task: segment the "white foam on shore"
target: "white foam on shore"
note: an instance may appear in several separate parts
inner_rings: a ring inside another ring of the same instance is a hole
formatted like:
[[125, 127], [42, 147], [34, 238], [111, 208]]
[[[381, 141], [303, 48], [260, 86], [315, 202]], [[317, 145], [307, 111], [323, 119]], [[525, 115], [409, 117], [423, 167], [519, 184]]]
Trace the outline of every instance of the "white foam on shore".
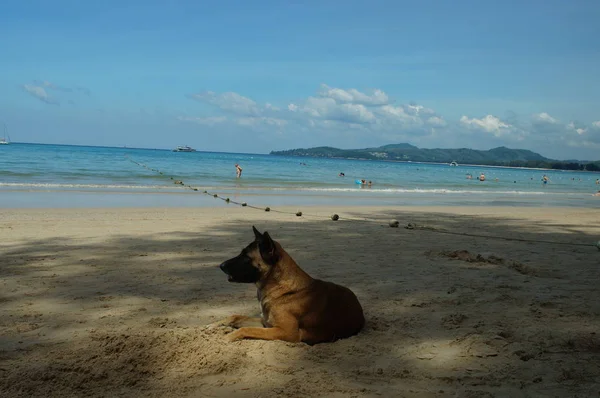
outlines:
[[[374, 188], [346, 187], [308, 187], [296, 186], [278, 187], [257, 185], [253, 186], [232, 187], [224, 185], [207, 187], [197, 186], [198, 191], [221, 192], [292, 192], [321, 193], [349, 193], [370, 195], [383, 194], [434, 194], [479, 195], [530, 195], [534, 196], [545, 195], [559, 195], [563, 196], [572, 195], [581, 195], [581, 193], [572, 192], [503, 190], [489, 189], [490, 190], [438, 188], [431, 189], [415, 188]], [[77, 190], [108, 191], [121, 190], [126, 191], [133, 190], [137, 191], [144, 190], [178, 191], [186, 189], [185, 187], [166, 185], [137, 185], [115, 184], [76, 184], [54, 183], [0, 183], [0, 189], [27, 189], [34, 190], [38, 189], [55, 190]]]

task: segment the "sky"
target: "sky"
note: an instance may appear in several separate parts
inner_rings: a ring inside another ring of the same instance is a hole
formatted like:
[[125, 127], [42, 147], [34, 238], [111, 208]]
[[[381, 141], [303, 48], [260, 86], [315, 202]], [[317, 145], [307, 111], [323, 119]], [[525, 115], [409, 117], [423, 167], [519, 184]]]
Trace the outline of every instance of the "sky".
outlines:
[[6, 124], [12, 141], [63, 144], [170, 148], [186, 144], [205, 151], [265, 153], [275, 150], [321, 146], [359, 148], [406, 142], [425, 148], [468, 148], [487, 149], [502, 146], [532, 150], [555, 159], [600, 160], [600, 2], [596, 0], [536, 0], [306, 1], [202, 1], [106, 0], [97, 2], [73, 0], [3, 0], [0, 15], [0, 120]]

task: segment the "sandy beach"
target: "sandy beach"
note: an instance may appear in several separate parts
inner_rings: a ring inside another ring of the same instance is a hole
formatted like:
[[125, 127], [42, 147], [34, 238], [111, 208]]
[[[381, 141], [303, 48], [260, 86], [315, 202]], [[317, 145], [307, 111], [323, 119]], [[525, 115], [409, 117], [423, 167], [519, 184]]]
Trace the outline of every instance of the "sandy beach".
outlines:
[[[579, 208], [479, 207], [388, 207], [306, 208], [304, 217], [238, 207], [212, 208], [7, 209], [0, 212], [0, 395], [7, 397], [276, 397], [591, 397], [600, 395], [600, 251], [593, 245], [600, 240], [600, 210]], [[253, 239], [251, 226], [268, 231], [310, 275], [351, 287], [364, 307], [367, 324], [359, 335], [333, 343], [311, 346], [274, 341], [224, 341], [230, 328], [207, 326], [231, 314], [259, 315], [255, 286], [229, 283], [217, 265], [236, 254]], [[389, 228], [388, 221], [398, 219], [400, 228]], [[328, 218], [334, 211], [342, 218], [335, 223]]]

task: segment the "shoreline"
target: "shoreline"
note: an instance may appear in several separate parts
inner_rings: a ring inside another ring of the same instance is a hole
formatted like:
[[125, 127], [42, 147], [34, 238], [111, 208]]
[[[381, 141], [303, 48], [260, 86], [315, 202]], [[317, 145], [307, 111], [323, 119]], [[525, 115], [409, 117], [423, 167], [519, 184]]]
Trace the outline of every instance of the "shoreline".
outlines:
[[[201, 207], [236, 207], [235, 203], [226, 203], [221, 199], [228, 198], [236, 202], [246, 202], [249, 206], [270, 207], [295, 206], [309, 207], [320, 206], [358, 206], [362, 207], [383, 206], [387, 207], [402, 206], [445, 206], [462, 207], [508, 206], [533, 208], [546, 207], [595, 208], [600, 206], [600, 198], [591, 194], [552, 192], [461, 190], [454, 191], [445, 189], [431, 190], [407, 190], [389, 191], [372, 189], [353, 189], [336, 191], [298, 190], [279, 188], [271, 190], [255, 189], [218, 188], [206, 194], [199, 190], [181, 189], [167, 187], [163, 189], [108, 190], [100, 189], [67, 189], [63, 190], [51, 189], [0, 189], [4, 208], [55, 208], [134, 207], [184, 207], [188, 208]], [[218, 194], [220, 198], [213, 198], [212, 193]]]

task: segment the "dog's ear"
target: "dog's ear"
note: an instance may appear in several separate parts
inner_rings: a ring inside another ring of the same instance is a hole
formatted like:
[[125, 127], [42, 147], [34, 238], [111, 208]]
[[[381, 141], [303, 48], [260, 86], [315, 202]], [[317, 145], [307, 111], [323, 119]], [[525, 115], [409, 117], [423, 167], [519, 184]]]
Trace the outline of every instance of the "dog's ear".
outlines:
[[263, 235], [253, 226], [252, 226], [255, 237], [255, 240], [259, 241], [263, 239]]
[[275, 243], [266, 230], [263, 235], [261, 240], [259, 240], [259, 249], [261, 256], [267, 263], [271, 265], [275, 265], [279, 260], [279, 254]]

